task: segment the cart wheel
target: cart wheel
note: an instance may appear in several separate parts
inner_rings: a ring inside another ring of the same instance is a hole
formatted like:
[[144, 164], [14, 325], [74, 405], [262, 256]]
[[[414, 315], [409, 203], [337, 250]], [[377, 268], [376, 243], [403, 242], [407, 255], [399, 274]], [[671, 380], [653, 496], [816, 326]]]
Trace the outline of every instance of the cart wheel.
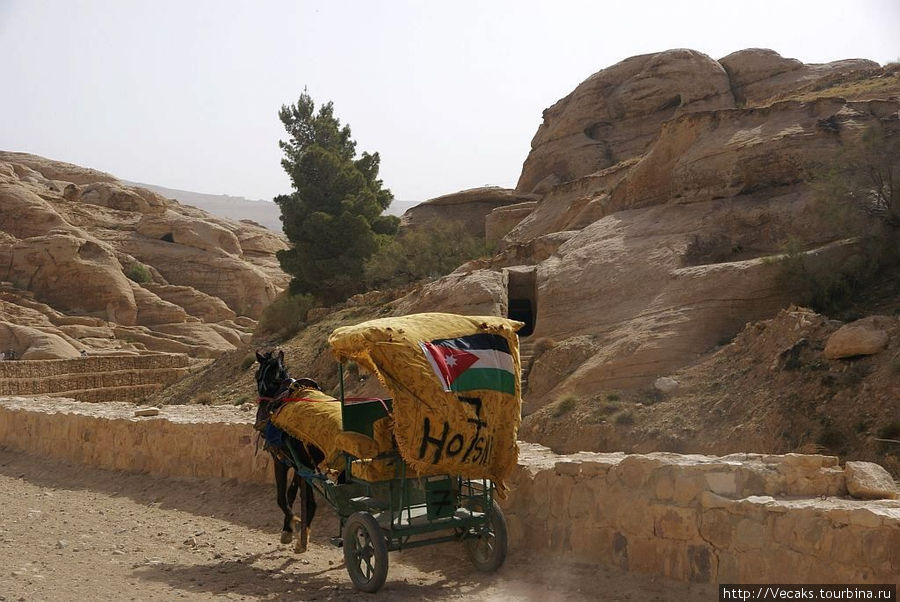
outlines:
[[386, 579], [388, 568], [388, 554], [387, 545], [382, 530], [373, 516], [367, 512], [361, 511], [355, 513], [348, 518], [343, 529], [343, 547], [345, 563], [351, 580], [356, 588], [366, 593], [375, 593], [382, 587]]
[[[471, 561], [476, 568], [483, 572], [494, 572], [502, 565], [506, 558], [508, 546], [506, 521], [498, 504], [494, 501], [487, 517], [487, 523], [481, 533], [476, 535], [471, 535], [464, 540], [465, 547]], [[466, 506], [471, 510], [483, 512], [481, 501], [474, 501]]]

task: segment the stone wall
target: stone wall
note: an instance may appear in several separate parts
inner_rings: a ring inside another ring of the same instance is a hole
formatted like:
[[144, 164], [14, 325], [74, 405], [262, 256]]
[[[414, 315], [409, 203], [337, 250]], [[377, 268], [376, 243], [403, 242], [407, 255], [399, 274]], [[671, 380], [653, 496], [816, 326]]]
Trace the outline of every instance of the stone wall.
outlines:
[[[512, 548], [563, 555], [578, 561], [606, 564], [687, 581], [728, 583], [785, 582], [897, 583], [900, 572], [900, 500], [860, 500], [847, 497], [848, 487], [857, 492], [856, 477], [833, 456], [741, 454], [721, 457], [659, 453], [643, 455], [584, 453], [560, 456], [537, 444], [520, 443], [520, 463], [512, 478], [510, 499], [502, 501], [507, 515]], [[134, 418], [134, 405], [122, 403], [86, 404], [63, 399], [0, 397], [0, 447], [107, 468], [195, 478], [230, 478], [259, 483], [272, 481], [269, 455], [255, 452], [255, 433], [251, 430], [252, 412], [229, 406], [165, 406], [157, 417]]]
[[900, 500], [858, 500], [847, 497], [848, 476], [834, 456], [740, 454], [722, 457], [660, 453], [641, 455], [588, 453], [560, 456], [537, 444], [520, 443], [520, 463], [511, 485], [512, 495], [505, 505], [513, 547], [543, 550], [580, 560], [616, 565], [628, 570], [658, 574], [685, 581], [729, 583], [896, 583], [900, 574]]
[[0, 397], [0, 446], [47, 457], [82, 463], [100, 468], [196, 478], [222, 478], [261, 483], [272, 481], [269, 455], [261, 450], [256, 454], [256, 435], [251, 426], [255, 414], [230, 406], [165, 406], [157, 417], [134, 417], [135, 405], [127, 403], [82, 403], [67, 399], [49, 398]]

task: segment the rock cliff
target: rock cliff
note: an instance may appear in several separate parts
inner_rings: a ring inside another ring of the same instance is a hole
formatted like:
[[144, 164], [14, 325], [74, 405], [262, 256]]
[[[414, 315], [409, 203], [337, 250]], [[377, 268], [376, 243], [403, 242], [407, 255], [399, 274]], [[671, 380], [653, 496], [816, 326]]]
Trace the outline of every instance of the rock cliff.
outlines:
[[630, 58], [596, 73], [546, 111], [519, 179], [517, 192], [532, 195], [532, 203], [494, 209], [485, 223], [519, 221], [505, 236], [492, 260], [463, 265], [453, 274], [423, 287], [399, 302], [397, 311], [451, 310], [506, 314], [528, 322], [531, 341], [543, 339], [552, 349], [537, 358], [528, 376], [526, 414], [566, 393], [585, 394], [598, 390], [644, 387], [734, 336], [749, 321], [767, 319], [789, 303], [791, 291], [779, 279], [778, 260], [789, 241], [817, 272], [826, 273], [857, 261], [852, 241], [843, 240], [836, 223], [822, 212], [810, 176], [834, 164], [867, 130], [876, 130], [892, 140], [900, 136], [900, 80], [897, 69], [858, 59], [811, 66], [760, 48], [741, 51], [717, 61], [696, 51], [679, 49]]
[[185, 352], [202, 357], [214, 356], [249, 338], [256, 318], [288, 280], [278, 267], [274, 252], [286, 246], [282, 237], [254, 224], [217, 218], [101, 172], [22, 153], [0, 152], [0, 313], [0, 350], [11, 350], [24, 359], [74, 358], [84, 349], [92, 354], [151, 351]]

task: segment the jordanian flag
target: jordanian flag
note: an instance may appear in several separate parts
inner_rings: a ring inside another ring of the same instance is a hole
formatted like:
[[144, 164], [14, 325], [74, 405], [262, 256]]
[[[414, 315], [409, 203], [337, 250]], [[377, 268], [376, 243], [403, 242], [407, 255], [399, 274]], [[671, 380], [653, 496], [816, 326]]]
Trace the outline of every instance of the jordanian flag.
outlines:
[[483, 333], [459, 338], [434, 340], [430, 342], [420, 342], [421, 347], [445, 391], [466, 391], [482, 389], [493, 390], [515, 395], [516, 377], [515, 368], [507, 339], [501, 335]]

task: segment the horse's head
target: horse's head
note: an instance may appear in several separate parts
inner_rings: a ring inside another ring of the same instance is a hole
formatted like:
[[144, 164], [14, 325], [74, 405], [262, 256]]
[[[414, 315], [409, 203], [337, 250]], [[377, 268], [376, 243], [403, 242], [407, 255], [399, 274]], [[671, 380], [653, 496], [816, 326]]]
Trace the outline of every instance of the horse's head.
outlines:
[[258, 406], [257, 421], [258, 425], [268, 420], [269, 401], [278, 393], [284, 383], [289, 377], [284, 362], [284, 352], [280, 350], [276, 352], [272, 351], [261, 354], [257, 350], [256, 355], [258, 365], [256, 376], [256, 380], [260, 401]]
[[258, 392], [261, 397], [271, 397], [278, 393], [284, 382], [288, 377], [287, 371], [284, 362], [284, 352], [280, 350], [276, 352], [272, 351], [261, 355], [257, 350], [256, 357], [259, 365], [256, 374], [256, 380]]

